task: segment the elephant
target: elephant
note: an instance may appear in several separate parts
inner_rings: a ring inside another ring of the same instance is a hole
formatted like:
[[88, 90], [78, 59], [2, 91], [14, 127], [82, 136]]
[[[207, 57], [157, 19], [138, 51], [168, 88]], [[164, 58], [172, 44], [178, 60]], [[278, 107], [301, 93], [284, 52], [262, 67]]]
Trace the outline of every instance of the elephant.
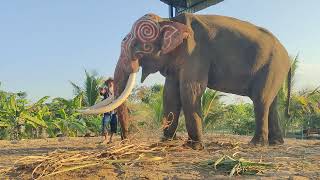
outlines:
[[[285, 48], [271, 32], [248, 22], [229, 17], [217, 15], [201, 15], [185, 13], [170, 19], [163, 18], [151, 13], [143, 16], [134, 23], [131, 30], [121, 43], [121, 53], [114, 73], [115, 89], [115, 97], [106, 100], [86, 109], [80, 112], [87, 114], [97, 114], [107, 112], [116, 108], [122, 129], [122, 138], [128, 138], [129, 116], [125, 101], [133, 88], [137, 72], [142, 67], [141, 83], [149, 74], [159, 72], [165, 77], [163, 97], [164, 121], [172, 113], [174, 118], [169, 119], [170, 125], [163, 130], [164, 139], [174, 138], [178, 123], [180, 112], [184, 113], [188, 138], [186, 145], [194, 149], [203, 149], [201, 99], [206, 88], [248, 97], [253, 101], [255, 118], [255, 132], [250, 144], [255, 145], [276, 145], [284, 143], [279, 123], [277, 104], [278, 91], [287, 78], [291, 79], [291, 66], [289, 56]], [[290, 92], [288, 94], [287, 105], [289, 105]], [[290, 79], [287, 86], [290, 87]]]

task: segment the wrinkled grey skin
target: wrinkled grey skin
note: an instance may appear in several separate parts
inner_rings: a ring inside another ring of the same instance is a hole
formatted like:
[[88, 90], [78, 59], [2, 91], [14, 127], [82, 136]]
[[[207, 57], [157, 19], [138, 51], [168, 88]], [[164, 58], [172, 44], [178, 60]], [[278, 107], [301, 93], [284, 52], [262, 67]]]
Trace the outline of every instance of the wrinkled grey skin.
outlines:
[[[173, 138], [178, 124], [178, 119], [182, 108], [185, 116], [186, 126], [189, 138], [187, 145], [195, 149], [202, 149], [202, 128], [201, 97], [207, 87], [219, 91], [250, 97], [254, 105], [256, 127], [254, 136], [250, 142], [255, 145], [258, 144], [264, 145], [269, 144], [281, 144], [284, 142], [280, 131], [277, 104], [277, 95], [280, 88], [289, 73], [290, 67], [290, 61], [286, 50], [277, 39], [268, 31], [247, 22], [241, 21], [233, 18], [213, 15], [205, 15], [183, 14], [170, 20], [181, 23], [192, 30], [193, 34], [187, 38], [176, 48], [172, 51], [166, 54], [159, 53], [161, 44], [161, 40], [154, 43], [155, 48], [153, 53], [146, 55], [139, 59], [133, 58], [128, 62], [122, 62], [120, 58], [115, 73], [115, 87], [117, 96], [123, 91], [125, 84], [130, 73], [138, 71], [138, 66], [142, 67], [143, 74], [142, 81], [151, 73], [159, 71], [166, 78], [164, 88], [164, 118], [168, 117], [171, 111], [174, 115], [170, 126], [164, 130], [164, 135], [165, 139]], [[118, 111], [123, 132], [122, 131], [123, 138], [126, 138], [128, 133], [128, 114], [125, 104], [119, 107]], [[139, 49], [139, 44], [135, 44], [130, 53], [131, 55], [135, 54], [135, 50]]]

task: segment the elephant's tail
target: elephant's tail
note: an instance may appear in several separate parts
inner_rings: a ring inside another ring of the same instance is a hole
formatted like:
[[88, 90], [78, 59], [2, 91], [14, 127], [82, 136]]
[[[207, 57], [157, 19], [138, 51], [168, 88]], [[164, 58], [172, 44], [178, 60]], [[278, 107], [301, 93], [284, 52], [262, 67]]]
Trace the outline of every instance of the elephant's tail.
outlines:
[[290, 67], [288, 74], [287, 83], [287, 88], [288, 86], [287, 90], [287, 94], [286, 109], [286, 115], [288, 119], [290, 116], [289, 108], [290, 104], [291, 91], [291, 87], [292, 71]]

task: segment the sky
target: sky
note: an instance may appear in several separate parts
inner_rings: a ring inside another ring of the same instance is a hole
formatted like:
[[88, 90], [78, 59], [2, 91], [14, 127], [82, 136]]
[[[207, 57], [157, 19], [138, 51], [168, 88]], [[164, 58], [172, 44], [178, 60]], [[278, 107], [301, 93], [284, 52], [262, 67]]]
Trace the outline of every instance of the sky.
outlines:
[[[133, 23], [143, 15], [151, 12], [163, 17], [168, 17], [168, 6], [159, 0], [119, 0], [115, 1], [105, 0], [53, 0], [1, 0], [0, 5], [0, 80], [1, 84], [0, 89], [13, 92], [26, 91], [29, 99], [33, 101], [44, 96], [71, 98], [74, 94], [70, 81], [80, 85], [84, 82], [85, 70], [95, 71], [100, 75], [105, 77], [112, 76], [120, 53], [120, 42], [129, 31]], [[292, 56], [299, 54], [300, 62], [295, 81], [294, 89], [313, 88], [320, 85], [320, 50], [319, 46], [320, 38], [320, 19], [320, 0], [310, 0], [306, 1], [296, 0], [270, 0], [266, 1], [240, 0], [225, 0], [224, 2], [201, 11], [197, 14], [215, 14], [229, 16], [250, 22], [270, 30], [284, 45]], [[147, 78], [144, 85], [150, 85], [154, 83], [163, 83], [164, 79], [161, 75], [155, 74]], [[242, 100], [237, 96], [227, 96], [235, 100]]]

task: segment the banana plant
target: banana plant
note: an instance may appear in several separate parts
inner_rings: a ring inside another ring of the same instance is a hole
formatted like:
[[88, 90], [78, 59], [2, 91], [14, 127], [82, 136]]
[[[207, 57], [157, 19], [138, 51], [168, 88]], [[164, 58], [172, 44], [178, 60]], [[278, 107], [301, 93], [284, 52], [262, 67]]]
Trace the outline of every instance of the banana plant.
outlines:
[[30, 125], [36, 128], [41, 127], [46, 128], [47, 126], [45, 122], [37, 117], [34, 113], [34, 109], [41, 105], [48, 97], [43, 98], [39, 101], [33, 104], [28, 105], [28, 101], [24, 98], [26, 94], [22, 93], [2, 93], [0, 103], [0, 127], [6, 129], [10, 135], [10, 139], [20, 139], [23, 134], [22, 128], [26, 126], [26, 125]]
[[[42, 98], [37, 102], [31, 106], [30, 107], [32, 115], [37, 118], [43, 121], [48, 125], [48, 123], [46, 123], [50, 120], [52, 112], [49, 109], [48, 105], [43, 103], [50, 97], [46, 96]], [[45, 132], [48, 128], [48, 126], [47, 127], [37, 126], [36, 125], [32, 123], [28, 123], [25, 127], [25, 131], [28, 137], [39, 138], [39, 137], [42, 138], [45, 136]]]
[[48, 122], [49, 126], [48, 131], [49, 135], [54, 136], [56, 136], [58, 132], [63, 134], [61, 135], [66, 136], [70, 136], [74, 137], [78, 135], [80, 133], [85, 133], [86, 127], [84, 120], [82, 119], [80, 115], [76, 110], [82, 108], [83, 93], [81, 93], [69, 101], [63, 98], [57, 98], [53, 99], [53, 101], [50, 108], [51, 108], [51, 112], [53, 112], [52, 117]]

